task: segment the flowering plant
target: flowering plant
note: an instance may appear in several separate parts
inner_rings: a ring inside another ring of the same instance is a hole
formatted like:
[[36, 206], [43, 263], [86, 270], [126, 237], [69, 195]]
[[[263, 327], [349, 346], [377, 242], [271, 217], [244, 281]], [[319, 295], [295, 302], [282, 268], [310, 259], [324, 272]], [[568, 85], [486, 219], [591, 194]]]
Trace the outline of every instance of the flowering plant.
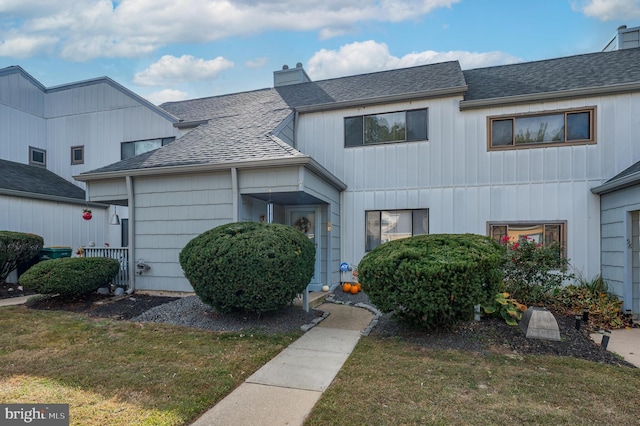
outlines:
[[508, 236], [503, 237], [501, 241], [505, 248], [504, 261], [503, 265], [505, 290], [526, 305], [544, 304], [549, 301], [552, 291], [562, 286], [564, 281], [574, 276], [566, 271], [570, 261], [562, 255], [562, 250], [558, 244], [544, 245], [525, 235], [514, 241]]

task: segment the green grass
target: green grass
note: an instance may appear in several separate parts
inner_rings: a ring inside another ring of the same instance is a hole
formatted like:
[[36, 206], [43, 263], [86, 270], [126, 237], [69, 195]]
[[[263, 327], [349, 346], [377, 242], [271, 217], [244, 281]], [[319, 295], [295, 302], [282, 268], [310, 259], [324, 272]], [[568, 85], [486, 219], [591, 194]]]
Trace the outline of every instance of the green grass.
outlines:
[[73, 313], [28, 310], [25, 306], [0, 308], [0, 403], [70, 403], [71, 425], [178, 425], [187, 424], [211, 407], [300, 335], [298, 334], [266, 335], [231, 333], [216, 333], [169, 325], [92, 319]]
[[466, 352], [423, 349], [393, 338], [366, 337], [361, 340], [333, 383], [323, 395], [307, 419], [304, 425], [402, 425], [429, 424], [442, 425], [457, 424], [472, 425], [534, 424], [565, 425], [637, 424], [640, 414], [637, 395], [640, 388], [640, 369], [604, 365], [573, 358], [538, 356], [517, 357], [494, 354], [485, 356]]

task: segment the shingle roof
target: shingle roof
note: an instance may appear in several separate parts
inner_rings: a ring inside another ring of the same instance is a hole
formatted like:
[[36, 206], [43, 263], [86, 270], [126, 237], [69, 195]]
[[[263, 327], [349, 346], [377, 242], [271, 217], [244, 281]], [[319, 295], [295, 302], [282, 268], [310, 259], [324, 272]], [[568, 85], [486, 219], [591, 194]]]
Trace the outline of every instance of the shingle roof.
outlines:
[[465, 96], [465, 101], [544, 93], [580, 89], [602, 87], [619, 84], [640, 82], [640, 47], [609, 52], [602, 52], [531, 62], [484, 68], [462, 71], [469, 88]]
[[164, 103], [161, 108], [187, 122], [207, 120], [207, 124], [202, 124], [174, 142], [156, 150], [89, 172], [96, 173], [162, 167], [213, 164], [298, 157], [304, 154], [270, 134], [297, 108], [304, 106], [369, 99], [456, 87], [462, 92], [465, 87], [463, 75], [457, 62], [443, 63], [326, 80], [185, 101]]
[[44, 168], [22, 164], [5, 160], [0, 160], [0, 190], [18, 191], [49, 196], [68, 198], [73, 198], [81, 200], [85, 200], [85, 191], [52, 172]]
[[547, 60], [462, 71], [457, 61], [365, 74], [192, 100], [166, 103], [160, 107], [186, 122], [207, 121], [174, 142], [155, 151], [131, 158], [87, 173], [119, 171], [159, 167], [213, 164], [269, 159], [284, 159], [304, 155], [270, 134], [297, 109], [344, 103], [365, 103], [373, 100], [448, 90], [459, 91], [467, 102], [514, 96], [532, 95], [590, 88], [605, 88], [609, 86], [640, 82], [640, 48], [607, 52], [601, 52]]

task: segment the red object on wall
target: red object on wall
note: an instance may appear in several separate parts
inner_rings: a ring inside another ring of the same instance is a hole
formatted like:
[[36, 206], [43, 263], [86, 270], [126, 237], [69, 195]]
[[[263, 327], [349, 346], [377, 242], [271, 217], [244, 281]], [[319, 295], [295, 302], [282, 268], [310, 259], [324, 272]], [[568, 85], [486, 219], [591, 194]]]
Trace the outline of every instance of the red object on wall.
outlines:
[[91, 220], [92, 218], [92, 212], [89, 210], [85, 210], [82, 215], [83, 219], [86, 220]]

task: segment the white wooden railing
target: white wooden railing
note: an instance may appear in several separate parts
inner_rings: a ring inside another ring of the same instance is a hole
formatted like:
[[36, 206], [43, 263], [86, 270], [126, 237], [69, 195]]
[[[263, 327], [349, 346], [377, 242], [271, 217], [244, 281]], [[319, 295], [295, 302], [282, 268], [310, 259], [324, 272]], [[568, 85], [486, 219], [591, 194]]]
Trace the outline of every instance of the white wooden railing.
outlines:
[[84, 247], [84, 256], [89, 257], [106, 257], [118, 260], [120, 264], [120, 268], [117, 275], [110, 284], [112, 284], [126, 289], [129, 288], [129, 248], [105, 247]]

